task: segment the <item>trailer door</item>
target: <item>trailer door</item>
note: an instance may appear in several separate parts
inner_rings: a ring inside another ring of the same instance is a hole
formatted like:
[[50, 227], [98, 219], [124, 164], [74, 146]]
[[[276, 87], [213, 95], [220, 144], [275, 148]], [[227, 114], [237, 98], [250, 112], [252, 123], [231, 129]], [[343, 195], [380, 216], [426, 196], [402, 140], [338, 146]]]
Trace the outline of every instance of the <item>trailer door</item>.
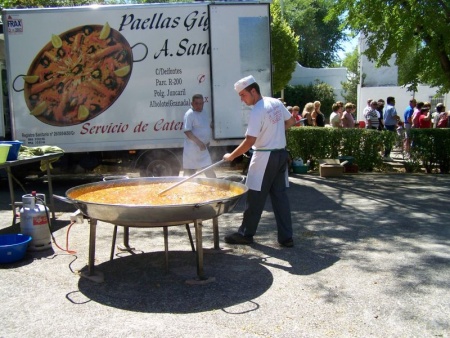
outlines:
[[270, 17], [269, 4], [211, 4], [209, 8], [211, 55], [212, 110], [214, 126], [214, 139], [237, 138], [243, 138], [247, 125], [250, 108], [241, 102], [239, 96], [234, 90], [234, 83], [245, 76], [253, 75], [261, 88], [261, 94], [265, 96], [271, 96], [271, 65], [270, 32]]

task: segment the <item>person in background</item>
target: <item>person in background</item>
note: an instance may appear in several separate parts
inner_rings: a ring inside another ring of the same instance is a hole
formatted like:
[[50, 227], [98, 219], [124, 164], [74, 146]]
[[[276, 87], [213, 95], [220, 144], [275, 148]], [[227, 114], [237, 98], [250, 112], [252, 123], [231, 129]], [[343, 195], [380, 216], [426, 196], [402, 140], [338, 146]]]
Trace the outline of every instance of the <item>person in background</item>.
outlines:
[[295, 119], [279, 101], [270, 97], [263, 97], [260, 92], [260, 88], [252, 75], [235, 82], [234, 87], [240, 98], [246, 105], [253, 106], [249, 116], [248, 127], [243, 141], [232, 153], [228, 153], [223, 156], [223, 160], [230, 161], [243, 154], [252, 148], [254, 152], [249, 167], [246, 184], [249, 189], [246, 198], [246, 204], [242, 222], [237, 232], [224, 237], [227, 244], [238, 244], [247, 245], [253, 243], [253, 238], [256, 233], [266, 200], [270, 194], [278, 232], [277, 239], [280, 246], [287, 247], [294, 247], [291, 213], [289, 200], [286, 191], [288, 184], [288, 153], [286, 149], [286, 130], [295, 124]]
[[356, 104], [352, 103], [352, 107], [351, 112], [354, 122], [354, 127], [359, 127], [359, 125], [357, 121], [357, 114], [356, 112], [357, 108]]
[[435, 108], [435, 110], [431, 115], [432, 123], [432, 127], [435, 128], [437, 127], [438, 119], [439, 121], [439, 116], [441, 112], [442, 111], [438, 110], [438, 106], [440, 107], [444, 105], [442, 103], [438, 103]]
[[342, 108], [340, 104], [336, 103], [335, 102], [332, 106], [332, 112], [330, 116], [330, 123], [331, 127], [336, 128], [340, 128], [341, 126], [341, 116]]
[[292, 115], [296, 121], [295, 126], [299, 126], [301, 125], [301, 121], [300, 110], [299, 106], [296, 106], [292, 107]]
[[363, 114], [361, 114], [365, 117], [370, 110], [371, 112], [372, 108], [371, 104], [373, 101], [373, 99], [368, 99], [367, 102], [367, 104], [363, 111]]
[[422, 108], [418, 119], [419, 121], [419, 128], [423, 129], [427, 129], [432, 128], [432, 116], [430, 111], [431, 109], [431, 104], [428, 102], [424, 102], [424, 104]]
[[364, 117], [365, 121], [365, 128], [368, 129], [373, 129], [378, 130], [379, 128], [379, 113], [377, 110], [377, 101], [373, 100], [372, 99], [370, 105], [371, 109], [369, 110], [364, 109], [365, 113]]
[[424, 102], [420, 101], [416, 103], [416, 108], [415, 106], [414, 111], [411, 120], [411, 128], [419, 128], [419, 118], [421, 114], [421, 109], [424, 105]]
[[313, 126], [312, 113], [314, 110], [314, 104], [311, 102], [310, 102], [306, 104], [302, 113], [302, 118], [305, 119], [303, 123], [304, 123], [304, 126]]
[[[386, 107], [383, 114], [384, 124], [384, 129], [389, 131], [392, 132], [397, 132], [397, 125], [400, 120], [395, 107], [395, 98], [393, 97], [387, 97], [386, 103]], [[391, 151], [391, 147], [389, 146], [385, 148], [383, 160], [386, 161], [392, 161], [392, 158], [390, 156]]]
[[379, 99], [377, 102], [377, 110], [379, 114], [380, 118], [379, 119], [379, 129], [380, 131], [384, 129], [384, 126], [383, 113], [385, 105], [385, 101], [383, 99]]
[[325, 118], [324, 114], [320, 111], [321, 103], [320, 101], [315, 101], [314, 104], [314, 110], [312, 113], [313, 125], [319, 127], [324, 127], [325, 125]]
[[355, 121], [353, 117], [352, 112], [354, 108], [354, 105], [351, 103], [349, 102], [345, 104], [345, 110], [342, 115], [341, 119], [341, 123], [343, 128], [354, 128], [355, 126]]
[[411, 130], [412, 122], [412, 118], [414, 111], [415, 106], [416, 108], [417, 102], [415, 99], [411, 99], [408, 106], [405, 110], [404, 115], [404, 126], [405, 130], [404, 147], [405, 152], [408, 153], [410, 152], [411, 140], [410, 132]]
[[[185, 136], [183, 154], [183, 164], [184, 176], [192, 176], [197, 170], [205, 168], [213, 163], [212, 162], [208, 148], [212, 135], [211, 122], [207, 113], [203, 111], [204, 101], [202, 94], [196, 94], [192, 96], [191, 108], [185, 113], [184, 118], [183, 129]], [[209, 178], [216, 178], [215, 171], [211, 169], [204, 172], [205, 176]]]
[[441, 103], [439, 103], [436, 107], [436, 108], [439, 113], [438, 121], [436, 127], [439, 128], [447, 128], [449, 127], [449, 123], [448, 114], [445, 110], [445, 106]]

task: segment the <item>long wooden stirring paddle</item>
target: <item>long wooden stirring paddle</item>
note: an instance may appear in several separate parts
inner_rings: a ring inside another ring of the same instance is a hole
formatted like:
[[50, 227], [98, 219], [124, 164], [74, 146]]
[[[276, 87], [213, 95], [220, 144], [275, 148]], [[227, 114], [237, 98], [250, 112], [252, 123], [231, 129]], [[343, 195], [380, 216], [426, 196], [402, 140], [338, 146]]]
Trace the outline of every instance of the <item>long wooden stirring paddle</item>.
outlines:
[[183, 180], [158, 193], [158, 197], [159, 196], [187, 181], [210, 169], [226, 161], [222, 159], [222, 160], [219, 161], [199, 171]]

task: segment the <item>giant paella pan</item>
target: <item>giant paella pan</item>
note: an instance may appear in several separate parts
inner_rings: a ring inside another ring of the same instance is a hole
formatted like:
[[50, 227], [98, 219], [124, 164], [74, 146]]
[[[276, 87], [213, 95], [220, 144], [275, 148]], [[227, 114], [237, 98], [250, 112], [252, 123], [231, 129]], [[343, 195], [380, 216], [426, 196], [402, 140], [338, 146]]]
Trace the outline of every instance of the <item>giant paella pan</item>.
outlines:
[[91, 183], [74, 187], [66, 191], [66, 197], [56, 196], [55, 197], [66, 202], [73, 204], [87, 217], [122, 226], [143, 227], [184, 224], [198, 219], [203, 220], [212, 218], [233, 210], [240, 197], [246, 193], [248, 189], [244, 184], [221, 179], [203, 178], [194, 178], [189, 182], [182, 184], [163, 195], [159, 195], [160, 192], [177, 182], [182, 181], [183, 177], [148, 177], [142, 178], [123, 179]]

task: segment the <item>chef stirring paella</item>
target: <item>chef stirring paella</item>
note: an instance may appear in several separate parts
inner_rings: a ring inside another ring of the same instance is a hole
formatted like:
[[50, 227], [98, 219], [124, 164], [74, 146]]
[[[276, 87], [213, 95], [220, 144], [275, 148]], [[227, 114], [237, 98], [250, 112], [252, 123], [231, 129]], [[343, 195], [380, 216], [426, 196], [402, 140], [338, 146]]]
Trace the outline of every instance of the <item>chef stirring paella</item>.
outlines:
[[151, 183], [135, 185], [113, 185], [99, 189], [90, 189], [82, 190], [68, 197], [81, 201], [93, 203], [124, 205], [160, 205], [183, 204], [191, 204], [202, 203], [214, 200], [228, 199], [241, 193], [241, 190], [235, 191], [232, 189], [226, 189], [216, 186], [187, 182], [170, 190], [166, 194], [159, 195], [160, 192], [172, 186], [173, 182], [169, 183]]

